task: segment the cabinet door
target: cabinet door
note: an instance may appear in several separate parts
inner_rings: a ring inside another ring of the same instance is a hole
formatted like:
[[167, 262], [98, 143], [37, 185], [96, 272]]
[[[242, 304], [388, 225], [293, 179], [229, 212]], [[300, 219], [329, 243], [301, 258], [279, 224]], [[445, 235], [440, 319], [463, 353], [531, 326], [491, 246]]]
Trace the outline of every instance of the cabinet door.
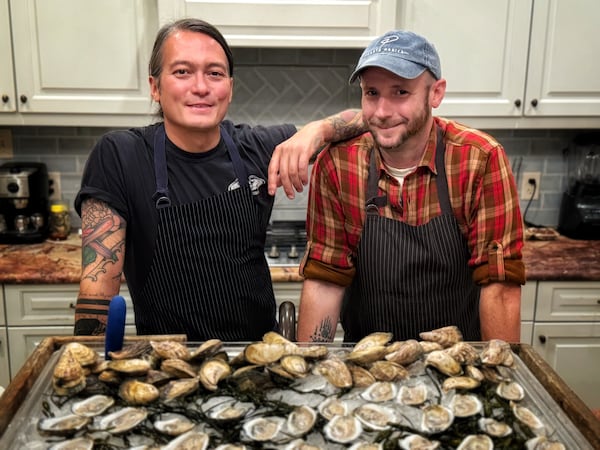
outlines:
[[3, 326], [0, 330], [0, 387], [6, 388], [10, 381], [9, 358], [8, 346], [7, 331]]
[[[55, 284], [57, 285], [5, 285], [7, 322], [9, 326], [37, 326], [60, 325], [71, 325], [70, 333], [73, 334], [75, 304], [79, 288], [77, 284], [69, 285]], [[126, 299], [127, 311], [126, 323], [134, 324], [134, 315], [130, 297], [127, 288], [121, 287], [121, 295]]]
[[230, 45], [240, 47], [290, 47], [365, 48], [372, 39], [395, 27], [396, 11], [396, 0], [290, 0], [283, 2], [279, 0], [263, 0], [259, 2], [211, 0], [158, 0], [159, 18], [161, 24], [182, 17], [198, 17], [216, 26], [224, 35]]
[[600, 3], [596, 0], [536, 0], [534, 5], [531, 32], [529, 64], [526, 93], [525, 114], [532, 116], [600, 116], [600, 39], [598, 35], [598, 25], [600, 18]]
[[600, 282], [539, 282], [535, 321], [593, 321], [600, 322]]
[[447, 81], [447, 91], [441, 106], [435, 111], [437, 115], [458, 117], [487, 116], [522, 116], [522, 105], [524, 93], [532, 0], [456, 0], [449, 2], [434, 0], [401, 0], [400, 27], [423, 35], [435, 46], [440, 56], [442, 75]]
[[8, 4], [8, 0], [0, 0], [0, 112], [12, 112], [16, 111], [13, 71], [12, 50], [12, 44], [10, 30], [10, 22]]
[[150, 112], [151, 106], [148, 83], [147, 64], [157, 26], [156, 8], [152, 1], [134, 0], [10, 0], [15, 70], [17, 74], [17, 91], [20, 112], [25, 113], [33, 112], [131, 114], [146, 114]]
[[581, 322], [579, 323], [535, 323], [534, 330], [533, 347], [558, 374], [575, 393], [591, 408], [600, 408], [600, 402], [600, 357], [600, 322]]

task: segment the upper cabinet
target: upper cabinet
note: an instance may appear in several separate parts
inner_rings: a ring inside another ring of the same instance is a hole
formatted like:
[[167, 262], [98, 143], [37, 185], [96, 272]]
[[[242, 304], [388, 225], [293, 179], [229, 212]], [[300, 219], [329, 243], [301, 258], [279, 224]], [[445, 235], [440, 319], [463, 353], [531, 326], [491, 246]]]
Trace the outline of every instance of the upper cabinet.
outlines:
[[[2, 103], [2, 112], [18, 112], [21, 118], [31, 114], [41, 117], [45, 114], [110, 115], [145, 115], [151, 112], [147, 64], [158, 25], [156, 2], [147, 0], [11, 0], [0, 0], [0, 50], [4, 60], [0, 70], [0, 86], [3, 94], [9, 99]], [[11, 76], [14, 62], [15, 81]]]
[[434, 0], [399, 0], [399, 26], [424, 35], [435, 45], [440, 54], [443, 75], [448, 81], [446, 97], [436, 113], [452, 117], [510, 117], [515, 118], [546, 117], [596, 117], [589, 123], [599, 126], [600, 102], [600, 41], [597, 37], [597, 24], [600, 17], [600, 3], [594, 0], [456, 0], [449, 2]]
[[158, 0], [159, 16], [161, 24], [181, 17], [194, 17], [202, 19], [216, 26], [224, 35], [231, 46], [240, 47], [297, 47], [306, 48], [319, 47], [348, 48], [363, 48], [375, 37], [395, 27], [397, 0], [263, 0], [258, 2], [218, 0]]

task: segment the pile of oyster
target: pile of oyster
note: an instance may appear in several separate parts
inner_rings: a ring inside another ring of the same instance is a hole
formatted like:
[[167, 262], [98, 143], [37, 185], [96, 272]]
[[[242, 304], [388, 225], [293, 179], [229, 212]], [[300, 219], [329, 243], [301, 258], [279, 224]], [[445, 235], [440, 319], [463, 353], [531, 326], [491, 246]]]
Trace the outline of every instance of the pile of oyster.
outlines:
[[267, 333], [261, 341], [246, 345], [236, 354], [230, 354], [220, 340], [209, 340], [194, 348], [175, 341], [137, 341], [104, 359], [91, 347], [76, 342], [65, 345], [53, 371], [52, 391], [44, 401], [45, 416], [35, 426], [49, 449], [135, 448], [144, 449], [241, 449], [248, 448], [299, 449], [389, 449], [490, 449], [494, 448], [565, 449], [527, 402], [525, 389], [511, 377], [514, 356], [508, 343], [494, 339], [476, 348], [463, 340], [460, 331], [454, 326], [420, 333], [421, 340], [393, 341], [390, 333], [372, 333], [353, 346], [338, 347], [292, 343], [276, 333]]

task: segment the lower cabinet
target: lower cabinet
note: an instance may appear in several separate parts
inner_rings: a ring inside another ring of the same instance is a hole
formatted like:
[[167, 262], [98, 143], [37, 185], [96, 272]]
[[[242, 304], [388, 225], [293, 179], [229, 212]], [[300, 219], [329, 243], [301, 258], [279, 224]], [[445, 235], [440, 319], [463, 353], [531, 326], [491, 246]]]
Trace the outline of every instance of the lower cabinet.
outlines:
[[0, 386], [4, 388], [9, 384], [10, 380], [9, 353], [8, 350], [8, 345], [7, 332], [3, 326], [0, 330]]

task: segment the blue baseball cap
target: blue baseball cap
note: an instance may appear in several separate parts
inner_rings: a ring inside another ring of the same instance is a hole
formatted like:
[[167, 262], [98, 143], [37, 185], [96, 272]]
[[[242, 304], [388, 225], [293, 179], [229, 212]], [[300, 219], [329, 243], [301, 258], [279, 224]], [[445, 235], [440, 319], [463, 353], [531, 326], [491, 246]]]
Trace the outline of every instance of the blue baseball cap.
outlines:
[[379, 67], [387, 70], [403, 78], [413, 79], [422, 74], [425, 70], [429, 70], [436, 79], [441, 79], [441, 66], [439, 56], [434, 46], [423, 37], [412, 32], [399, 30], [394, 30], [372, 41], [362, 54], [355, 69], [351, 75], [349, 82], [354, 82], [362, 70], [368, 67]]

